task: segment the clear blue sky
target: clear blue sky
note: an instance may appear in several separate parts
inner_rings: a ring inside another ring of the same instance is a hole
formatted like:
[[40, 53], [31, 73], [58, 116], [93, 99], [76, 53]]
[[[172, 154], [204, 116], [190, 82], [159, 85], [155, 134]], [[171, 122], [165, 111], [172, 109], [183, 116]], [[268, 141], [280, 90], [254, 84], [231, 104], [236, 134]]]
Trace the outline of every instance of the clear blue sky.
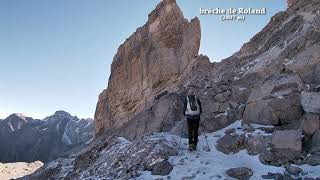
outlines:
[[[3, 118], [14, 112], [20, 112], [35, 118], [42, 118], [62, 109], [80, 117], [93, 117], [99, 93], [106, 87], [110, 71], [110, 65], [119, 45], [139, 27], [146, 22], [148, 13], [158, 4], [159, 0], [120, 0], [114, 1], [102, 0], [0, 0], [0, 118]], [[276, 12], [286, 9], [286, 0], [177, 0], [186, 18], [199, 17], [201, 23], [202, 35], [200, 53], [208, 55], [212, 61], [218, 61], [231, 55], [235, 52], [256, 33], [262, 29]], [[256, 7], [267, 7], [267, 16], [247, 16], [246, 22], [221, 22], [218, 16], [199, 16], [199, 7], [205, 8]]]

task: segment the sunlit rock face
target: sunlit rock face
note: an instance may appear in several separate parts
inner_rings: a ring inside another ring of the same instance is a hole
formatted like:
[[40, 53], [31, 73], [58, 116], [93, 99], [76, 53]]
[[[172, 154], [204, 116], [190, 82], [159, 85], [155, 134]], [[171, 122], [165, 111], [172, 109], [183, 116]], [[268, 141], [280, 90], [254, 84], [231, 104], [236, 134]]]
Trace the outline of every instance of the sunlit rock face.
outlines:
[[148, 21], [127, 39], [118, 49], [118, 51], [114, 57], [111, 67], [111, 73], [108, 84], [108, 88], [101, 93], [97, 105], [95, 116], [95, 127], [96, 135], [101, 134], [109, 129], [121, 127], [140, 112], [150, 107], [155, 95], [161, 92], [167, 87], [172, 84], [179, 78], [186, 67], [198, 53], [200, 42], [200, 21], [196, 18], [189, 21], [183, 17], [184, 16], [174, 0], [164, 0], [148, 15]]

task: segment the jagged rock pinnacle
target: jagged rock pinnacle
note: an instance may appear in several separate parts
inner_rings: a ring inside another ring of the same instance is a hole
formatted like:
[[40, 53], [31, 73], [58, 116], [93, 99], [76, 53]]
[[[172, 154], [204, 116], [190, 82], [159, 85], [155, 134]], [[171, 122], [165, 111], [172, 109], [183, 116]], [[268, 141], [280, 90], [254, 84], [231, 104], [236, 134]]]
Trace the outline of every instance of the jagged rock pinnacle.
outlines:
[[158, 4], [154, 10], [148, 16], [148, 21], [134, 33], [119, 47], [118, 51], [114, 57], [111, 67], [111, 74], [109, 79], [108, 88], [100, 94], [95, 115], [96, 133], [101, 134], [107, 129], [120, 127], [140, 112], [148, 107], [156, 94], [177, 79], [187, 66], [198, 53], [201, 35], [200, 23], [197, 17], [189, 22], [183, 16], [182, 12], [174, 0], [164, 0]]

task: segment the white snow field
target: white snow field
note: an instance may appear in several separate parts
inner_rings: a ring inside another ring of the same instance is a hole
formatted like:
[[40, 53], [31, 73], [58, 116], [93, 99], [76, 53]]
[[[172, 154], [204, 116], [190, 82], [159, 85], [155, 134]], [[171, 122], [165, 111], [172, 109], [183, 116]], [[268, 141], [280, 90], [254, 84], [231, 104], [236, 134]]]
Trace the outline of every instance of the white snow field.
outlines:
[[[258, 157], [259, 155], [254, 156], [248, 155], [247, 151], [243, 150], [235, 154], [229, 154], [227, 155], [218, 151], [215, 147], [217, 140], [224, 135], [225, 130], [232, 127], [237, 129], [236, 134], [242, 134], [241, 125], [241, 121], [238, 121], [225, 128], [210, 134], [206, 134], [207, 136], [211, 151], [207, 152], [205, 149], [206, 145], [205, 136], [202, 134], [199, 138], [198, 148], [196, 152], [190, 152], [187, 150], [188, 142], [187, 138], [182, 138], [181, 145], [178, 156], [174, 156], [170, 157], [169, 162], [173, 165], [173, 169], [169, 175], [165, 176], [161, 176], [151, 175], [151, 171], [141, 171], [142, 175], [136, 179], [140, 179], [139, 180], [163, 178], [164, 179], [195, 179], [199, 180], [216, 179], [233, 179], [226, 174], [225, 171], [230, 168], [241, 167], [245, 167], [249, 168], [254, 172], [250, 179], [254, 180], [258, 179], [262, 179], [262, 175], [268, 174], [268, 172], [284, 174], [285, 168], [265, 165], [260, 162]], [[315, 166], [303, 165], [299, 167], [307, 174], [301, 177], [314, 177], [312, 178], [320, 177], [320, 166]], [[157, 136], [167, 139], [167, 141], [173, 145], [179, 144], [180, 140], [180, 137], [166, 133], [157, 133], [153, 138]], [[253, 133], [267, 135], [267, 134], [257, 128]], [[252, 125], [256, 128], [260, 125]]]

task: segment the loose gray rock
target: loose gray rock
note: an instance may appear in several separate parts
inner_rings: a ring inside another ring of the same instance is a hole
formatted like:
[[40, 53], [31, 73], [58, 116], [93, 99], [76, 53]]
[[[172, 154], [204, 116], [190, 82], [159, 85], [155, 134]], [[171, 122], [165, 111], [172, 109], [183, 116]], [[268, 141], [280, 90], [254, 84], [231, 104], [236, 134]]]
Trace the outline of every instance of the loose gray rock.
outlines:
[[231, 134], [236, 132], [236, 129], [234, 128], [230, 128], [224, 131], [226, 132], [223, 133], [227, 134]]
[[303, 107], [304, 111], [312, 113], [320, 113], [320, 92], [307, 92], [303, 91], [302, 93], [301, 91], [301, 103]]
[[225, 135], [217, 141], [217, 145], [216, 146], [217, 150], [218, 150], [226, 154], [232, 153], [236, 153], [240, 151], [242, 149], [244, 149], [245, 141], [245, 137], [243, 136], [233, 135], [227, 134]]
[[298, 167], [290, 165], [288, 165], [287, 167], [286, 165], [286, 170], [289, 174], [297, 176], [298, 175], [302, 172], [302, 169]]
[[266, 175], [262, 175], [262, 178], [265, 179], [282, 180], [283, 180], [284, 176], [282, 174], [278, 173], [274, 173], [268, 172], [268, 174]]
[[152, 175], [162, 175], [162, 176], [170, 174], [171, 170], [172, 172], [173, 166], [166, 160], [162, 161], [161, 162], [154, 165], [152, 171], [151, 170]]
[[267, 143], [267, 138], [265, 138], [262, 136], [255, 136], [253, 137], [248, 139], [247, 142], [247, 148], [248, 154], [252, 155], [256, 155], [260, 153], [265, 149], [268, 142]]
[[227, 91], [224, 92], [216, 95], [214, 98], [215, 101], [222, 103], [227, 101], [231, 93], [228, 89]]
[[302, 131], [298, 130], [286, 130], [282, 131], [277, 131], [273, 132], [272, 137], [272, 143], [274, 150], [278, 152], [289, 159], [292, 160], [296, 158], [300, 157], [302, 149]]
[[304, 134], [307, 135], [312, 135], [315, 131], [319, 129], [320, 125], [319, 115], [318, 115], [311, 113], [307, 113], [303, 115], [301, 119], [300, 129], [302, 129]]
[[319, 129], [313, 134], [311, 142], [311, 148], [310, 152], [315, 152], [319, 151], [320, 153], [320, 131]]
[[259, 158], [260, 162], [267, 165], [280, 166], [290, 161], [279, 153], [279, 152], [272, 150], [265, 149], [261, 154], [260, 152]]
[[246, 123], [242, 125], [241, 129], [244, 131], [249, 132], [253, 132], [255, 129], [249, 124]]
[[313, 135], [311, 141], [309, 152], [308, 151], [309, 155], [303, 162], [313, 166], [320, 165], [320, 130], [317, 130]]
[[253, 175], [253, 171], [250, 169], [246, 167], [239, 167], [237, 168], [232, 168], [227, 170], [226, 173], [228, 176], [241, 180], [247, 180]]

